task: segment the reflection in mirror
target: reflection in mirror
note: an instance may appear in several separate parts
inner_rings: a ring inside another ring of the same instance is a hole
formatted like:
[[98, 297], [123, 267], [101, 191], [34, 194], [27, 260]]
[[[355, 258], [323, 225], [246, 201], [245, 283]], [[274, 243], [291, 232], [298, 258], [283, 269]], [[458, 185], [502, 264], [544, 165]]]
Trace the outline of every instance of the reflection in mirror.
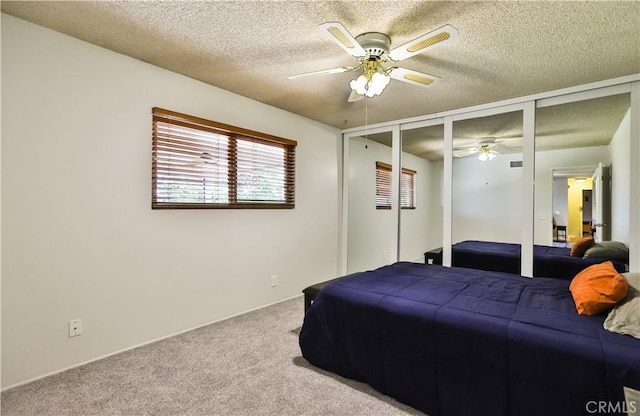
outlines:
[[[544, 223], [548, 215], [538, 214], [536, 226], [541, 227], [541, 231], [546, 234], [546, 241], [542, 241], [539, 245], [550, 245], [568, 247], [582, 237], [595, 237], [595, 230], [590, 226], [596, 223], [595, 218], [604, 214], [597, 215], [595, 206], [597, 199], [593, 199], [595, 188], [594, 184], [599, 182], [593, 179], [599, 166], [588, 165], [586, 166], [579, 166], [556, 168], [551, 169], [552, 182], [551, 187], [551, 227]], [[603, 166], [599, 172], [607, 171], [607, 167]], [[542, 182], [540, 189], [548, 188]], [[601, 239], [603, 232], [599, 232], [597, 238]], [[582, 149], [576, 149], [580, 154]], [[605, 196], [599, 192], [598, 195]], [[606, 204], [610, 206], [610, 201]]]
[[613, 240], [629, 243], [630, 163], [629, 153], [630, 137], [630, 93], [611, 96], [540, 108], [536, 110], [535, 222], [534, 243], [540, 245], [570, 246], [582, 237], [594, 237], [596, 241]]
[[[402, 131], [402, 157], [403, 179], [401, 189], [400, 248], [399, 260], [404, 261], [425, 262], [424, 253], [442, 247], [442, 235], [443, 213], [442, 202], [444, 126], [440, 125], [424, 127]], [[411, 204], [412, 199], [415, 203]]]
[[521, 110], [484, 117], [462, 120], [453, 122], [453, 153], [454, 157], [452, 167], [452, 244], [470, 240], [477, 240], [489, 242], [520, 243], [522, 232], [522, 126], [523, 114]]
[[392, 166], [392, 132], [385, 132], [373, 135], [352, 137], [349, 142], [348, 223], [347, 272], [352, 273], [376, 268], [389, 263], [396, 249], [389, 244], [396, 232], [396, 227], [390, 206], [390, 183], [391, 170], [385, 170], [384, 166]]

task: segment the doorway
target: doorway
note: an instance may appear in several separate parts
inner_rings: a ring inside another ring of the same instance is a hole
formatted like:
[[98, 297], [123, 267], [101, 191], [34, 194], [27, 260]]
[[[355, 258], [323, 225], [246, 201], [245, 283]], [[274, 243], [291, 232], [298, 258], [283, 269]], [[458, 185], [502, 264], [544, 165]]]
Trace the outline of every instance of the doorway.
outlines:
[[553, 245], [560, 246], [570, 246], [582, 237], [593, 235], [594, 211], [593, 205], [595, 196], [593, 176], [598, 167], [592, 166], [577, 167], [553, 169], [552, 202], [553, 221], [552, 234]]
[[592, 223], [593, 225], [593, 189], [583, 189], [582, 194], [582, 237], [593, 237]]

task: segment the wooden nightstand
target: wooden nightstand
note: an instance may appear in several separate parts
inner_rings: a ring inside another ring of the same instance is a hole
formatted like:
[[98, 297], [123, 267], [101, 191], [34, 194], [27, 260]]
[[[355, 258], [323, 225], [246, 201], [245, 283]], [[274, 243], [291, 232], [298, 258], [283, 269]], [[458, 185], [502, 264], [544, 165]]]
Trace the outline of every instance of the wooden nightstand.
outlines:
[[430, 250], [424, 253], [425, 259], [425, 264], [442, 264], [442, 247], [441, 247]]
[[327, 281], [318, 283], [308, 287], [303, 290], [304, 296], [304, 306], [305, 316], [307, 311], [311, 306], [316, 296], [324, 287], [330, 283], [337, 281], [346, 277], [353, 276], [360, 273], [355, 273], [340, 277]]

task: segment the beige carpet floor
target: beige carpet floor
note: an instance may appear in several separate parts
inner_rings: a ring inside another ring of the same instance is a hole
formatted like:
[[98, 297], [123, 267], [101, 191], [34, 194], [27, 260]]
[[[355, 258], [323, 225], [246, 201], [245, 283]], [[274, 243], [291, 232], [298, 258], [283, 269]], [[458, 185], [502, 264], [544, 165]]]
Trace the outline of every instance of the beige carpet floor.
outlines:
[[1, 416], [128, 415], [137, 416], [212, 415], [423, 415], [416, 410], [378, 393], [365, 384], [346, 379], [313, 367], [301, 355], [298, 343], [298, 333], [303, 320], [303, 301], [300, 297], [245, 314], [73, 369], [3, 392], [1, 398]]

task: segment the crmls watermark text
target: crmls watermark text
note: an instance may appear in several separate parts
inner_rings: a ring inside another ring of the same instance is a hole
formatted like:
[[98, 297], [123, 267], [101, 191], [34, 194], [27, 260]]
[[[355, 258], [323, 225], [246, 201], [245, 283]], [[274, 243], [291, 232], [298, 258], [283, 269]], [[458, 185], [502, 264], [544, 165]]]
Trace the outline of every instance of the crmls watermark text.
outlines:
[[585, 407], [586, 411], [590, 414], [615, 414], [624, 413], [635, 414], [638, 408], [636, 401], [632, 400], [627, 402], [625, 401], [591, 401], [587, 402]]

